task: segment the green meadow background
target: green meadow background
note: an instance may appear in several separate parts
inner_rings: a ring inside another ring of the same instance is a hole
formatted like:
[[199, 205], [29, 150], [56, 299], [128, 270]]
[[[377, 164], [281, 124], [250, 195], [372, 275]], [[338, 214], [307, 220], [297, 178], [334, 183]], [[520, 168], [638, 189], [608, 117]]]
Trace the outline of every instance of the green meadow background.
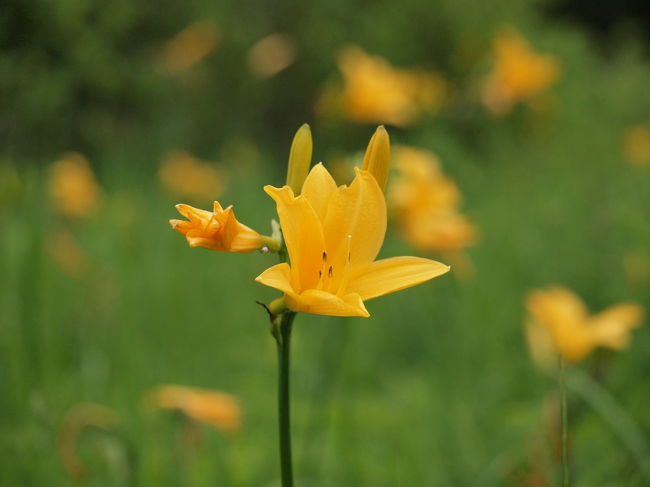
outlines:
[[[275, 255], [218, 253], [192, 248], [167, 225], [179, 200], [162, 189], [156, 175], [163, 157], [174, 148], [217, 162], [230, 174], [222, 204], [234, 204], [239, 220], [266, 234], [276, 210], [261, 186], [283, 184], [291, 136], [304, 121], [313, 126], [315, 162], [365, 148], [375, 126], [318, 118], [313, 106], [327, 83], [337, 79], [336, 52], [349, 42], [388, 59], [393, 65], [437, 70], [453, 85], [453, 99], [409, 128], [388, 127], [392, 141], [432, 150], [464, 194], [463, 210], [479, 229], [479, 242], [467, 252], [475, 271], [469, 279], [452, 272], [431, 282], [369, 302], [370, 319], [298, 315], [294, 329], [292, 383], [295, 478], [297, 486], [506, 486], [539, 487], [559, 484], [557, 380], [534, 367], [524, 336], [524, 295], [531, 289], [559, 283], [577, 292], [593, 313], [621, 301], [635, 301], [650, 310], [650, 166], [633, 166], [623, 157], [622, 140], [629, 126], [650, 122], [650, 66], [642, 3], [636, 17], [612, 17], [611, 29], [582, 23], [549, 2], [440, 0], [300, 2], [220, 1], [40, 1], [3, 3], [0, 7], [0, 264], [0, 486], [279, 487], [276, 411], [276, 357], [265, 311], [254, 302], [274, 300], [277, 293], [254, 282], [254, 277], [277, 261]], [[570, 468], [574, 487], [650, 486], [650, 325], [634, 331], [629, 348], [621, 353], [599, 352], [570, 370]], [[491, 67], [485, 59], [492, 37], [503, 25], [512, 25], [540, 52], [552, 54], [562, 66], [561, 80], [547, 91], [551, 108], [541, 115], [523, 104], [506, 117], [495, 118], [478, 103], [474, 89]], [[141, 395], [152, 387], [169, 383], [217, 389], [236, 395], [243, 409], [243, 428], [230, 436], [202, 426], [203, 441], [195, 448], [184, 448], [181, 418], [169, 413], [146, 411]], [[48, 166], [68, 149], [88, 156], [103, 192], [100, 212], [85, 221], [69, 221], [54, 212], [47, 190]], [[209, 19], [218, 24], [220, 40], [215, 51], [183, 77], [166, 77], [157, 67], [157, 54], [166, 41], [194, 20]], [[56, 447], [65, 413], [84, 401], [114, 409], [120, 422], [117, 431], [84, 430], [76, 448], [87, 475], [75, 481], [64, 470]], [[255, 78], [246, 67], [246, 52], [259, 39], [276, 31], [291, 35], [298, 49], [295, 63], [270, 79]], [[91, 269], [81, 277], [67, 276], [51, 257], [52, 234], [68, 230], [89, 259]], [[417, 255], [390, 225], [381, 256]], [[189, 202], [209, 209], [211, 200]]]

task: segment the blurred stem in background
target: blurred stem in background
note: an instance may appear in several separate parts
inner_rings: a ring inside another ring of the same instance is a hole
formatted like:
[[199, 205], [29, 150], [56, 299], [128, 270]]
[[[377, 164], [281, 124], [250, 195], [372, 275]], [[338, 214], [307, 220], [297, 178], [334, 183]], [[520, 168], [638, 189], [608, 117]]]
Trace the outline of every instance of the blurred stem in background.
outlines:
[[[325, 441], [314, 442], [310, 440], [318, 436], [320, 431], [328, 431], [332, 423], [332, 409], [334, 393], [341, 387], [343, 373], [349, 360], [348, 348], [351, 341], [353, 328], [346, 317], [331, 317], [319, 338], [319, 342], [331, 344], [327, 347], [322, 347], [317, 359], [319, 374], [311, 387], [310, 399], [305, 429], [301, 432], [300, 449], [300, 459], [298, 463], [303, 474], [308, 472], [308, 477], [314, 479], [323, 478], [323, 469], [325, 465], [327, 445]], [[345, 376], [350, 378], [351, 373]]]
[[28, 395], [41, 387], [42, 375], [41, 333], [42, 329], [39, 312], [42, 306], [42, 295], [40, 283], [43, 279], [43, 231], [44, 225], [41, 211], [30, 211], [29, 220], [31, 224], [30, 240], [26, 248], [23, 271], [21, 276], [20, 291], [20, 300], [22, 341], [25, 364], [30, 364], [22, 370], [25, 378], [26, 394]]
[[572, 391], [577, 394], [595, 411], [607, 422], [612, 430], [619, 438], [637, 462], [641, 476], [650, 484], [650, 449], [640, 427], [625, 409], [607, 390], [589, 375], [577, 369], [572, 371], [569, 380], [569, 385]]
[[562, 487], [568, 487], [569, 485], [568, 445], [568, 417], [567, 398], [566, 375], [566, 366], [564, 357], [560, 354], [559, 361], [560, 387], [561, 430], [562, 458]]

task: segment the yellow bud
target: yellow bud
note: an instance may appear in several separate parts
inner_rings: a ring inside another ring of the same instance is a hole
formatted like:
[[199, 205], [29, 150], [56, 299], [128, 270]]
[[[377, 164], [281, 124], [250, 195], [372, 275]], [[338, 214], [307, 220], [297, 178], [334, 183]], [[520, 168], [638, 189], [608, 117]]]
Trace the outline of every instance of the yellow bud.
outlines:
[[363, 161], [362, 169], [370, 172], [375, 178], [380, 188], [384, 189], [388, 178], [390, 153], [390, 143], [389, 136], [383, 125], [377, 128], [368, 145]]
[[298, 195], [308, 174], [311, 163], [312, 151], [313, 146], [310, 128], [308, 124], [303, 124], [296, 133], [293, 140], [290, 151], [287, 176], [287, 185], [292, 188], [294, 194]]

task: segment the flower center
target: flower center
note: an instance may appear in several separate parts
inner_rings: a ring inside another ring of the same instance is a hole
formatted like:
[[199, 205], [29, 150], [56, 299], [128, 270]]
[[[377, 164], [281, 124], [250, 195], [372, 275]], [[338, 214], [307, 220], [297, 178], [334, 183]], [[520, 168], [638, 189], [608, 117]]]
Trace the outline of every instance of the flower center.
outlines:
[[317, 290], [321, 290], [341, 296], [345, 293], [349, 280], [351, 253], [350, 251], [352, 235], [348, 235], [346, 239], [344, 252], [339, 258], [333, 258], [326, 253], [328, 252], [323, 252], [321, 269], [318, 272], [319, 279], [316, 288]]

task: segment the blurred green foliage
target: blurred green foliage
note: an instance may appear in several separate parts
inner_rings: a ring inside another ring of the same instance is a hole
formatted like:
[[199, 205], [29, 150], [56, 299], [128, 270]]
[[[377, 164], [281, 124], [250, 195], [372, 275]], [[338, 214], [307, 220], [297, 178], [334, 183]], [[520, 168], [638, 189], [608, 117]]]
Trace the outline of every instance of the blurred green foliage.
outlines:
[[[370, 303], [371, 320], [300, 316], [296, 319], [293, 393], [296, 476], [299, 486], [555, 485], [558, 466], [553, 434], [556, 383], [534, 368], [525, 345], [523, 296], [531, 288], [557, 283], [573, 288], [595, 312], [619, 301], [635, 301], [650, 309], [650, 275], [642, 270], [650, 252], [650, 168], [627, 165], [621, 145], [627, 126], [649, 122], [650, 70], [634, 40], [621, 43], [618, 54], [603, 61], [576, 28], [539, 17], [537, 2], [404, 1], [400, 2], [238, 2], [6, 1], [0, 7], [0, 95], [4, 101], [0, 118], [0, 223], [0, 485], [275, 486], [277, 481], [274, 343], [258, 300], [268, 301], [277, 295], [252, 280], [275, 259], [264, 255], [225, 255], [191, 248], [165, 224], [177, 201], [159, 187], [155, 174], [162, 154], [177, 146], [222, 163], [232, 173], [223, 204], [234, 203], [240, 220], [262, 232], [269, 232], [274, 207], [260, 189], [263, 184], [282, 184], [291, 135], [302, 122], [312, 123], [316, 161], [363, 148], [374, 127], [316, 118], [314, 106], [326, 82], [337, 78], [336, 53], [345, 43], [354, 43], [399, 65], [436, 70], [452, 83], [454, 95], [442, 109], [409, 129], [389, 128], [393, 141], [434, 150], [464, 193], [464, 208], [480, 229], [480, 243], [468, 252], [476, 275], [467, 281], [454, 274]], [[541, 114], [522, 104], [507, 117], [495, 118], [479, 104], [475, 88], [489, 69], [490, 40], [501, 25], [515, 25], [538, 51], [552, 53], [562, 65], [562, 80], [550, 90], [550, 110]], [[571, 467], [575, 487], [647, 485], [636, 461], [612, 425], [617, 419], [595, 411], [591, 397], [571, 392]], [[184, 449], [182, 422], [171, 414], [146, 412], [139, 401], [146, 390], [166, 382], [221, 389], [240, 397], [244, 413], [244, 429], [232, 438], [207, 429], [197, 450]], [[617, 403], [647, 444], [650, 430], [646, 371], [650, 370], [650, 326], [635, 331], [630, 348], [622, 353], [600, 353], [578, 367]], [[104, 193], [101, 212], [90, 221], [70, 221], [56, 214], [47, 199], [47, 172], [40, 167], [69, 149], [83, 151], [94, 165]], [[89, 400], [115, 409], [121, 422], [117, 433], [89, 431], [77, 447], [88, 473], [82, 482], [68, 478], [55, 448], [64, 415], [74, 405]], [[163, 45], [191, 22], [211, 18], [221, 33], [216, 50], [182, 76], [168, 76], [160, 67]], [[289, 34], [298, 48], [296, 63], [268, 80], [253, 76], [245, 63], [249, 47], [275, 31]], [[54, 241], [61, 232], [71, 236], [87, 263], [84, 271], [71, 276], [55, 257]], [[413, 254], [392, 228], [381, 256]]]

